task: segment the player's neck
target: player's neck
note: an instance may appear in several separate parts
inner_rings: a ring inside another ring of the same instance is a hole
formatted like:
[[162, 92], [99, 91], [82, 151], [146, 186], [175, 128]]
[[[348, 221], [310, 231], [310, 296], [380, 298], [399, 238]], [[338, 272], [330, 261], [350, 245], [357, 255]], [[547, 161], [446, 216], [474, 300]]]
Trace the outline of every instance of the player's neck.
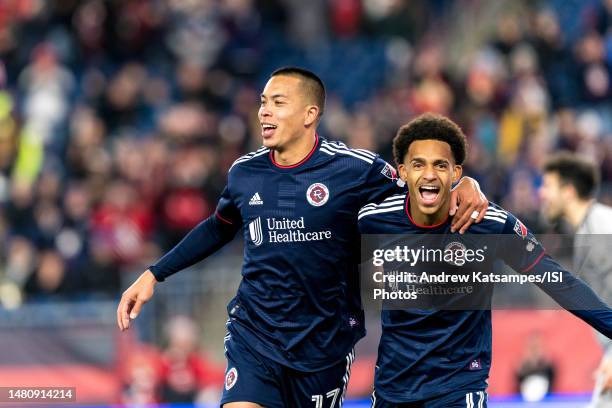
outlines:
[[410, 200], [409, 205], [410, 216], [411, 216], [413, 222], [419, 226], [432, 226], [440, 224], [444, 222], [447, 218], [449, 213], [450, 207], [450, 201], [444, 203], [439, 209], [439, 210], [432, 214], [426, 214], [420, 211], [416, 202], [416, 200]]
[[569, 223], [574, 227], [572, 228], [578, 228], [583, 221], [587, 214], [587, 213], [594, 202], [594, 200], [575, 200], [568, 203], [566, 207], [564, 212], [564, 216]]
[[274, 161], [281, 166], [290, 166], [300, 162], [307, 156], [310, 154], [316, 142], [316, 135], [313, 131], [308, 133], [298, 138], [294, 141], [280, 149], [273, 149]]

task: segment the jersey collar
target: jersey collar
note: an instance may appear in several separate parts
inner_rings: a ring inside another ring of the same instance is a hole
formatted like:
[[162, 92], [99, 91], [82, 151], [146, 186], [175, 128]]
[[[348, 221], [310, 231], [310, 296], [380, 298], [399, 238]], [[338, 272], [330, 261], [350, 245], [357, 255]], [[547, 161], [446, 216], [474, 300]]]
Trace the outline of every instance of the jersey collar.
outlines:
[[426, 225], [421, 225], [415, 222], [411, 215], [409, 210], [409, 206], [410, 194], [408, 193], [406, 194], [405, 205], [405, 212], [407, 216], [410, 223], [419, 228], [426, 229], [433, 229], [438, 228], [445, 225], [449, 220], [449, 215], [447, 214], [446, 218], [442, 221], [439, 223], [430, 226]]
[[277, 163], [274, 158], [273, 151], [274, 150], [270, 150], [269, 155], [270, 161], [276, 168], [286, 170], [290, 169], [294, 169], [301, 166], [307, 162], [313, 155], [319, 146], [320, 142], [320, 138], [319, 138], [318, 134], [315, 134], [315, 142], [310, 152], [302, 159], [298, 162], [294, 164], [290, 165], [282, 165]]

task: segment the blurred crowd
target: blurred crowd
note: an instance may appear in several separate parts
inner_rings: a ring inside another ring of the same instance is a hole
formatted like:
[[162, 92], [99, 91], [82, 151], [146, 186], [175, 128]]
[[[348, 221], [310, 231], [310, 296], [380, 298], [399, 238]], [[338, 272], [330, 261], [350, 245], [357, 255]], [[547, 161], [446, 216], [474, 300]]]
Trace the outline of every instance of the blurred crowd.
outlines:
[[[470, 150], [465, 173], [478, 179], [487, 197], [515, 213], [538, 232], [551, 228], [540, 220], [538, 192], [541, 165], [551, 151], [567, 149], [585, 154], [602, 168], [601, 201], [612, 203], [612, 0], [270, 0], [0, 0], [0, 308], [16, 308], [24, 302], [64, 299], [112, 299], [118, 297], [126, 272], [140, 272], [213, 211], [232, 161], [261, 144], [257, 113], [260, 91], [269, 73], [281, 65], [300, 65], [318, 72], [328, 86], [328, 98], [320, 135], [341, 140], [353, 147], [371, 149], [391, 161], [391, 141], [398, 127], [420, 112], [433, 111], [448, 115], [462, 126], [469, 138]], [[163, 348], [145, 344], [124, 361], [122, 402], [135, 405], [156, 401], [215, 401], [224, 373], [198, 351], [198, 325], [184, 316], [169, 320]]]
[[187, 316], [178, 315], [170, 318], [165, 326], [165, 347], [161, 349], [153, 345], [143, 344], [137, 347], [132, 347], [122, 360], [118, 373], [122, 381], [122, 388], [118, 402], [128, 407], [142, 407], [157, 403], [218, 403], [224, 378], [224, 366], [216, 364], [199, 349], [198, 341], [199, 335], [196, 323]]
[[[377, 0], [60, 0], [4, 0], [0, 6], [0, 305], [14, 307], [29, 299], [118, 296], [122, 271], [143, 269], [213, 211], [230, 165], [238, 156], [259, 146], [258, 95], [267, 75], [283, 61], [316, 70], [328, 84], [328, 103], [320, 132], [323, 136], [375, 151], [391, 160], [390, 142], [397, 128], [416, 114], [429, 110], [449, 115], [463, 126], [470, 140], [470, 152], [466, 173], [477, 178], [488, 197], [524, 218], [527, 223], [543, 229], [538, 213], [539, 169], [548, 152], [562, 148], [584, 153], [601, 165], [603, 176], [602, 199], [609, 202], [612, 194], [612, 0], [575, 1]], [[367, 69], [343, 65], [343, 59], [321, 53], [336, 46], [352, 51]], [[366, 78], [362, 92], [354, 92], [355, 84], [342, 81], [355, 71]]]

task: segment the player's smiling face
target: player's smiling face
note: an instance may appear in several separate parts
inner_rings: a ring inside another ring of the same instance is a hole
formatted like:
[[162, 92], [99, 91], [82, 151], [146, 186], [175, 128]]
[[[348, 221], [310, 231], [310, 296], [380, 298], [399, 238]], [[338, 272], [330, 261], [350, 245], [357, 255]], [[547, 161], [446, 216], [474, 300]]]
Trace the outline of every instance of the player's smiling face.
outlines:
[[414, 219], [423, 218], [439, 221], [447, 215], [450, 204], [450, 195], [452, 184], [460, 179], [462, 171], [462, 167], [456, 164], [449, 144], [443, 141], [431, 139], [432, 140], [416, 140], [411, 143], [405, 156], [403, 163], [398, 166], [401, 178], [407, 183], [410, 193], [410, 204], [411, 214]]
[[305, 134], [306, 127], [313, 125], [317, 117], [312, 117], [312, 105], [308, 105], [308, 99], [302, 81], [299, 77], [287, 75], [278, 75], [271, 78], [267, 83], [261, 95], [261, 102], [258, 114], [262, 132], [263, 145], [269, 148], [280, 150], [288, 147], [295, 141]]

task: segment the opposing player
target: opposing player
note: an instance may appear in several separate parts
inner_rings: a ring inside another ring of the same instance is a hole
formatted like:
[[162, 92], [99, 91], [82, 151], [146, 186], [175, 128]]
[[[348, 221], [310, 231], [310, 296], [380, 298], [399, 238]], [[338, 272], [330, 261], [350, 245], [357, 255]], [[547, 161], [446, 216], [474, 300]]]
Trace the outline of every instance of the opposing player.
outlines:
[[[563, 220], [575, 231], [574, 246], [574, 265], [581, 277], [591, 286], [597, 288], [601, 297], [608, 301], [612, 298], [612, 258], [609, 253], [612, 246], [612, 208], [598, 202], [595, 197], [599, 184], [600, 176], [595, 165], [578, 155], [567, 152], [560, 152], [548, 159], [544, 166], [543, 183], [539, 191], [544, 215], [552, 222]], [[602, 336], [598, 336], [605, 352], [597, 374], [596, 388], [593, 394], [592, 407], [596, 408], [608, 406], [612, 406], [612, 341]]]
[[[155, 283], [207, 257], [232, 239], [241, 230], [245, 243], [242, 279], [236, 296], [228, 305], [229, 319], [225, 347], [228, 364], [221, 404], [227, 408], [268, 407], [335, 407], [341, 405], [347, 385], [355, 344], [365, 333], [357, 273], [359, 238], [356, 213], [363, 204], [405, 190], [396, 177], [394, 168], [369, 151], [348, 148], [344, 144], [325, 140], [315, 132], [324, 108], [325, 92], [321, 80], [311, 72], [297, 68], [285, 68], [274, 72], [262, 92], [259, 118], [262, 129], [263, 147], [236, 160], [229, 171], [227, 185], [223, 192], [214, 215], [196, 227], [173, 249], [142, 275], [123, 295], [117, 311], [118, 325], [122, 330], [127, 329], [146, 301], [152, 296]], [[471, 213], [486, 210], [487, 203], [473, 180], [467, 180], [458, 187], [461, 219], [457, 226], [465, 228], [475, 220]]]
[[[365, 234], [393, 234], [398, 238], [407, 234], [409, 240], [439, 238], [445, 259], [434, 266], [455, 275], [471, 271], [492, 272], [495, 260], [501, 260], [516, 271], [533, 276], [533, 280], [562, 306], [608, 337], [612, 337], [612, 310], [604, 303], [582, 282], [566, 271], [545, 253], [541, 245], [518, 219], [495, 204], [488, 206], [483, 222], [470, 228], [470, 234], [460, 237], [450, 231], [451, 219], [448, 214], [451, 186], [461, 175], [466, 152], [465, 136], [456, 124], [444, 117], [427, 114], [415, 119], [400, 129], [394, 141], [394, 157], [399, 167], [399, 175], [407, 184], [411, 194], [404, 193], [390, 197], [378, 204], [368, 204], [358, 212], [360, 231]], [[375, 375], [375, 390], [372, 398], [374, 408], [412, 407], [417, 408], [487, 407], [486, 388], [491, 359], [491, 304], [492, 284], [476, 284], [476, 276], [469, 273], [471, 286], [414, 286], [420, 303], [405, 303], [406, 307], [382, 310], [382, 331]], [[447, 250], [456, 255], [458, 248], [465, 258], [446, 259]], [[410, 308], [410, 304], [444, 306]], [[428, 267], [428, 262], [420, 262], [417, 266]], [[475, 248], [470, 260], [466, 254]], [[478, 303], [469, 302], [474, 297]]]

